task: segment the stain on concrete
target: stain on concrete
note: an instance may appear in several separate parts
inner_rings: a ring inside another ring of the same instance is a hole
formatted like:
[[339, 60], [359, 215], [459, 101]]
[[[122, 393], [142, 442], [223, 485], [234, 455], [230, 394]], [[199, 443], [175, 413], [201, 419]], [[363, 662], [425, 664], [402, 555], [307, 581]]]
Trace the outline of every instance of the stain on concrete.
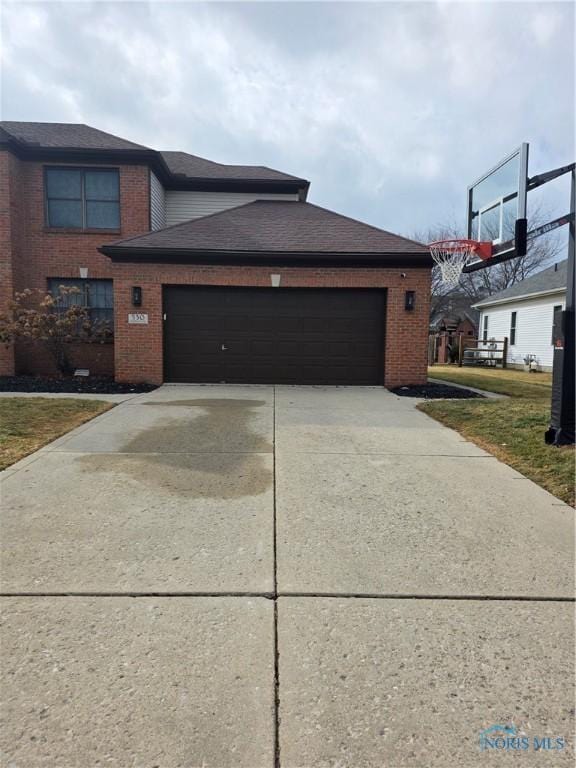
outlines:
[[251, 408], [265, 406], [266, 402], [262, 400], [254, 400], [226, 398], [199, 398], [197, 399], [191, 399], [167, 401], [147, 401], [140, 404], [151, 406], [171, 407], [175, 406], [182, 407], [207, 407], [211, 408], [220, 406], [227, 407]]
[[170, 416], [143, 430], [126, 442], [116, 454], [87, 454], [77, 459], [85, 471], [122, 473], [148, 488], [185, 498], [228, 499], [259, 495], [265, 492], [272, 484], [272, 472], [260, 454], [272, 452], [272, 446], [268, 439], [253, 430], [254, 409], [266, 403], [258, 400], [198, 399], [162, 402], [150, 401], [143, 404], [165, 408], [180, 407], [181, 413], [177, 416]]

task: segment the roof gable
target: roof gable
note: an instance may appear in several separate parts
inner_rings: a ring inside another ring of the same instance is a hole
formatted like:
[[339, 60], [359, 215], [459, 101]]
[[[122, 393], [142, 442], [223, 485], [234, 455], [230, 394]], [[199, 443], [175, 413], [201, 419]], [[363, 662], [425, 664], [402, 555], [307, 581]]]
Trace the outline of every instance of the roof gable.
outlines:
[[250, 203], [105, 246], [103, 251], [126, 248], [146, 250], [151, 249], [193, 251], [219, 251], [253, 253], [257, 252], [300, 253], [383, 253], [425, 255], [429, 257], [429, 249], [421, 244], [309, 203], [285, 201], [260, 200]]
[[431, 268], [432, 262], [429, 250], [426, 246], [305, 202], [259, 200], [247, 204], [160, 230], [102, 246], [99, 251], [116, 261], [245, 265], [270, 264], [276, 266], [316, 266], [355, 267], [394, 266], [399, 268], [412, 266]]

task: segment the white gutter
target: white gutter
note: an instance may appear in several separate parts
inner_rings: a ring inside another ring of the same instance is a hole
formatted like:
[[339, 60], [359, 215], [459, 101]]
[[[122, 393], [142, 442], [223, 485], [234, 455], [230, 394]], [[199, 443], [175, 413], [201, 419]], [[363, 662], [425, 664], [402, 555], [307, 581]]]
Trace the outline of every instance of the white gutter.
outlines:
[[537, 297], [543, 297], [556, 294], [562, 294], [566, 293], [566, 287], [562, 288], [558, 288], [545, 291], [539, 291], [537, 292], [498, 299], [484, 301], [471, 305], [473, 309], [502, 304], [511, 303]]

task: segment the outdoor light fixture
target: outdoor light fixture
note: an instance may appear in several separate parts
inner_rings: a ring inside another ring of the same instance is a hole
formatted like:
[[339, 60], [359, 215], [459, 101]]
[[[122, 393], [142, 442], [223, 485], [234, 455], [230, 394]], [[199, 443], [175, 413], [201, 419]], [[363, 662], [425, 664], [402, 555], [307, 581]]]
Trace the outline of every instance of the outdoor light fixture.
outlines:
[[413, 311], [415, 307], [415, 291], [410, 290], [405, 292], [405, 311]]
[[138, 307], [142, 305], [142, 288], [137, 286], [132, 286], [132, 306]]
[[88, 276], [88, 268], [84, 267], [79, 267], [80, 278], [82, 279], [86, 279]]
[[279, 274], [271, 274], [271, 283], [272, 287], [277, 288], [280, 286], [281, 279], [281, 275]]

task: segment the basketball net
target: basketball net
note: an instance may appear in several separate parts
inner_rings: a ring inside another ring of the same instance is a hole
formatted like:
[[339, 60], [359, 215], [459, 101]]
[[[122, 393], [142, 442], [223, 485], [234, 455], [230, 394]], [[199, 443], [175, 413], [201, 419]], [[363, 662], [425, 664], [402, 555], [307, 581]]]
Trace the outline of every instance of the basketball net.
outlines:
[[440, 269], [442, 281], [446, 286], [452, 288], [458, 285], [463, 269], [477, 257], [484, 259], [489, 258], [491, 251], [491, 243], [487, 243], [463, 239], [453, 239], [433, 242], [429, 244], [432, 257]]

